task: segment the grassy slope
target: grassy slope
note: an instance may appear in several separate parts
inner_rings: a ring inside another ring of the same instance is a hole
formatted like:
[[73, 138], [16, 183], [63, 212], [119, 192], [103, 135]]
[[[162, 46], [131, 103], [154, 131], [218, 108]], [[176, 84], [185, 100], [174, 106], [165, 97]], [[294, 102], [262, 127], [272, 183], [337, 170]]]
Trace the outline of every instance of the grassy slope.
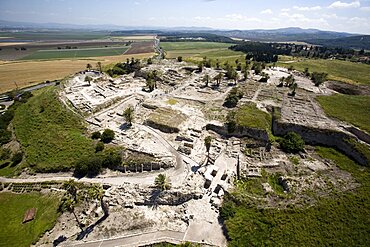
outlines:
[[242, 126], [261, 129], [271, 129], [271, 122], [272, 120], [270, 114], [267, 113], [260, 110], [253, 104], [247, 104], [249, 105], [244, 105], [240, 107], [237, 111], [235, 116], [237, 125]]
[[17, 109], [14, 119], [14, 124], [16, 135], [22, 146], [26, 154], [26, 162], [37, 171], [48, 171], [67, 170], [71, 168], [74, 161], [82, 156], [93, 154], [93, 146], [91, 141], [83, 135], [84, 127], [81, 119], [64, 107], [57, 98], [56, 89], [52, 87], [48, 87], [34, 93], [35, 95], [28, 102]]
[[110, 47], [106, 48], [88, 48], [82, 49], [60, 50], [41, 50], [34, 53], [21, 59], [22, 60], [28, 60], [49, 59], [57, 59], [74, 58], [91, 57], [112, 56], [117, 55], [121, 55], [129, 49], [129, 47]]
[[319, 147], [317, 150], [318, 154], [324, 158], [333, 160], [340, 168], [350, 172], [361, 186], [354, 191], [336, 195], [332, 198], [321, 197], [317, 197], [318, 202], [315, 206], [307, 208], [293, 208], [281, 210], [267, 209], [257, 209], [257, 205], [249, 204], [248, 200], [244, 197], [239, 197], [238, 201], [242, 204], [237, 204], [229, 198], [225, 201], [223, 212], [228, 212], [229, 217], [225, 223], [231, 240], [229, 246], [274, 246], [367, 246], [370, 240], [369, 228], [370, 222], [370, 197], [368, 196], [370, 191], [370, 174], [368, 169], [359, 166], [354, 162], [340, 153], [332, 149]]
[[[2, 225], [0, 228], [0, 246], [9, 246], [26, 247], [37, 241], [41, 234], [47, 230], [52, 228], [58, 216], [57, 209], [59, 204], [59, 200], [56, 196], [46, 195], [42, 195], [38, 193], [22, 194], [0, 193], [0, 221]], [[38, 209], [34, 220], [28, 223], [22, 224], [23, 217], [26, 210], [34, 207]]]
[[316, 98], [320, 104], [323, 108], [326, 114], [332, 117], [345, 121], [354, 125], [370, 133], [370, 96], [363, 96], [341, 95], [334, 95], [332, 96], [320, 96]]
[[[325, 72], [329, 74], [328, 79], [341, 81], [349, 83], [358, 83], [368, 85], [370, 85], [370, 65], [346, 61], [334, 60], [312, 59], [308, 59], [304, 58], [294, 59], [292, 57], [282, 56], [277, 65], [285, 67], [293, 66], [296, 69], [302, 71], [307, 67], [310, 72]], [[286, 61], [295, 61], [293, 62], [286, 63]]]

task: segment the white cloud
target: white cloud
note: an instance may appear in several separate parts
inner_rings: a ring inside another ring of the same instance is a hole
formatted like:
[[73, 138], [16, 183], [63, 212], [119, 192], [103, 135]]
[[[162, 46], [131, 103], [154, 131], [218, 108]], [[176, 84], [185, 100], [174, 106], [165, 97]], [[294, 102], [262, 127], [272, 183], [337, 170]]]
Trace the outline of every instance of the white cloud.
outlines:
[[368, 7], [361, 7], [360, 9], [361, 11], [370, 12], [370, 6]]
[[283, 12], [289, 12], [291, 10], [288, 8], [284, 8], [280, 10]]
[[348, 8], [359, 8], [361, 6], [360, 1], [356, 1], [349, 3], [338, 1], [334, 2], [328, 7], [331, 8], [335, 8], [339, 9]]
[[253, 17], [249, 17], [239, 14], [229, 14], [222, 18], [217, 18], [220, 20], [225, 21], [229, 21], [233, 22], [237, 21], [254, 22], [261, 22], [261, 20], [257, 18]]
[[270, 9], [266, 9], [260, 12], [262, 14], [273, 14], [273, 11]]
[[320, 6], [306, 7], [308, 6], [304, 7], [294, 6], [293, 9], [301, 11], [309, 11], [320, 10], [323, 8]]

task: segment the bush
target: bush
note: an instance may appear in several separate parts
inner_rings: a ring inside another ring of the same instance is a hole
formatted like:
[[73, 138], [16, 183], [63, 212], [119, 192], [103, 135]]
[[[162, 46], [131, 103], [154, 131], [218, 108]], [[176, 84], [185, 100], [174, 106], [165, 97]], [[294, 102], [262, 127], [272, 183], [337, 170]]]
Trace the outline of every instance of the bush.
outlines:
[[289, 132], [289, 133], [284, 136], [284, 137], [280, 142], [280, 146], [285, 152], [290, 153], [297, 153], [301, 151], [303, 151], [305, 143], [304, 142], [300, 135], [294, 132]]
[[89, 177], [93, 177], [97, 176], [100, 172], [102, 167], [103, 161], [102, 157], [97, 155], [96, 155], [89, 157], [80, 159], [75, 165], [74, 176], [79, 178], [83, 177], [87, 175]]
[[95, 151], [96, 152], [100, 152], [104, 150], [104, 143], [103, 142], [99, 142], [96, 144]]
[[6, 144], [7, 143], [11, 141], [12, 133], [10, 131], [2, 129], [0, 129], [0, 145]]
[[238, 91], [238, 89], [237, 88], [233, 88], [228, 95], [225, 100], [224, 104], [223, 104], [224, 106], [229, 108], [233, 108], [237, 106], [239, 100], [243, 97], [243, 93]]
[[94, 132], [93, 132], [91, 136], [92, 139], [100, 139], [101, 137], [101, 133], [98, 131]]
[[109, 143], [110, 142], [114, 139], [114, 135], [115, 135], [114, 131], [109, 129], [105, 129], [101, 136], [101, 141], [105, 143]]
[[5, 148], [1, 148], [0, 151], [0, 160], [6, 160], [10, 158], [11, 156], [11, 151], [9, 149]]
[[328, 73], [327, 75], [327, 73], [323, 73], [313, 72], [311, 75], [311, 80], [314, 82], [315, 86], [319, 86], [327, 80]]
[[11, 160], [13, 163], [13, 165], [17, 165], [18, 164], [22, 161], [23, 157], [23, 153], [22, 152], [18, 152], [14, 154]]

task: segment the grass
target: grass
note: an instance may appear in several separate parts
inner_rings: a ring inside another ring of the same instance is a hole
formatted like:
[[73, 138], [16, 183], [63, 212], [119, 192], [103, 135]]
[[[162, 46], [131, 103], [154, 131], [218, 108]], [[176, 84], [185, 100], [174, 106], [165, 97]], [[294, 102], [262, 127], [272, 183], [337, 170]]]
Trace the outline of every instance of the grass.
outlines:
[[242, 106], [238, 109], [237, 108], [235, 118], [237, 126], [255, 128], [266, 130], [265, 129], [271, 130], [271, 124], [272, 120], [271, 115], [257, 108], [256, 105], [252, 104], [247, 104]]
[[327, 96], [320, 96], [316, 98], [324, 110], [326, 114], [330, 116], [352, 124], [364, 130], [368, 133], [370, 133], [370, 121], [369, 123], [370, 115], [370, 96], [363, 96], [343, 95], [339, 95]]
[[55, 87], [48, 87], [34, 92], [34, 96], [26, 103], [17, 108], [13, 122], [17, 138], [21, 145], [26, 157], [26, 165], [31, 167], [38, 172], [51, 172], [55, 171], [68, 170], [72, 168], [76, 160], [84, 156], [88, 156], [94, 153], [93, 145], [91, 140], [83, 135], [85, 128], [81, 118], [65, 108], [59, 100]]
[[174, 105], [178, 103], [176, 99], [171, 99], [173, 98], [167, 100], [167, 104], [172, 105]]
[[205, 57], [206, 57], [212, 60], [212, 66], [216, 66], [216, 59], [218, 59], [221, 65], [227, 61], [231, 64], [235, 64], [235, 60], [237, 59], [241, 62], [245, 62], [245, 56], [242, 52], [238, 52], [227, 49], [234, 44], [227, 43], [207, 42], [162, 42], [161, 45], [163, 49], [167, 52], [167, 58], [176, 58], [181, 55], [185, 61], [192, 62], [197, 62], [201, 61]]
[[[279, 61], [276, 65], [286, 67], [292, 66], [296, 69], [303, 72], [305, 68], [309, 68], [309, 72], [323, 72], [328, 73], [328, 79], [340, 81], [348, 83], [370, 85], [370, 66], [366, 64], [359, 63], [355, 63], [348, 61], [335, 60], [313, 59], [301, 58], [297, 59], [293, 59], [293, 57], [283, 56], [279, 57]], [[289, 61], [294, 61], [292, 62], [286, 63]]]
[[[0, 193], [0, 222], [2, 222], [2, 226], [0, 228], [0, 246], [13, 246], [24, 247], [29, 246], [37, 241], [42, 234], [47, 230], [53, 227], [58, 216], [59, 215], [57, 211], [59, 204], [59, 197], [52, 195], [44, 195], [37, 193], [14, 194], [12, 193]], [[25, 211], [33, 207], [37, 209], [36, 216], [34, 220], [24, 224], [22, 222]]]
[[107, 47], [103, 48], [86, 48], [82, 49], [54, 50], [41, 50], [34, 53], [21, 59], [22, 60], [32, 60], [51, 59], [55, 59], [76, 58], [93, 57], [110, 56], [121, 55], [126, 52], [129, 48], [130, 47]]
[[351, 173], [361, 186], [355, 190], [342, 193], [338, 193], [331, 197], [317, 197], [317, 202], [314, 206], [306, 207], [291, 206], [285, 209], [261, 208], [259, 204], [243, 196], [244, 191], [239, 188], [230, 196], [226, 196], [223, 206], [220, 212], [224, 218], [227, 231], [230, 238], [229, 246], [345, 246], [368, 246], [370, 239], [369, 231], [370, 219], [370, 197], [368, 196], [370, 191], [370, 174], [368, 168], [361, 167], [344, 155], [331, 148], [318, 147], [317, 152], [320, 156], [326, 159], [332, 160], [338, 167]]
[[53, 81], [51, 80], [61, 79], [69, 75], [85, 69], [88, 62], [94, 66], [95, 66], [97, 62], [101, 62], [104, 67], [110, 64], [124, 61], [128, 58], [134, 57], [140, 59], [150, 57], [154, 54], [151, 53], [144, 54], [98, 57], [94, 57], [83, 59], [74, 59], [42, 61], [19, 61], [5, 62], [0, 61], [0, 93], [12, 90], [17, 87], [22, 88], [37, 84], [48, 80]]

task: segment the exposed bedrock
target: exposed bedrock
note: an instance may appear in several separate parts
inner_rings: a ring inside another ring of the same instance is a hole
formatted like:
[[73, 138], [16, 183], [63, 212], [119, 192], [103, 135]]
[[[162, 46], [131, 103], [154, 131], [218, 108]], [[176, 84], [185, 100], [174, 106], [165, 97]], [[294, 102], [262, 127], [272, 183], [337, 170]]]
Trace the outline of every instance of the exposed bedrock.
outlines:
[[360, 164], [365, 166], [369, 166], [369, 161], [364, 154], [357, 150], [354, 143], [349, 140], [356, 138], [349, 134], [342, 132], [330, 129], [322, 129], [291, 123], [286, 122], [282, 122], [278, 117], [279, 113], [275, 113], [273, 117], [272, 130], [274, 135], [281, 136], [285, 135], [289, 132], [295, 132], [299, 134], [304, 140], [307, 144], [314, 145], [322, 145], [326, 146], [333, 147], [342, 152], [353, 159]]

